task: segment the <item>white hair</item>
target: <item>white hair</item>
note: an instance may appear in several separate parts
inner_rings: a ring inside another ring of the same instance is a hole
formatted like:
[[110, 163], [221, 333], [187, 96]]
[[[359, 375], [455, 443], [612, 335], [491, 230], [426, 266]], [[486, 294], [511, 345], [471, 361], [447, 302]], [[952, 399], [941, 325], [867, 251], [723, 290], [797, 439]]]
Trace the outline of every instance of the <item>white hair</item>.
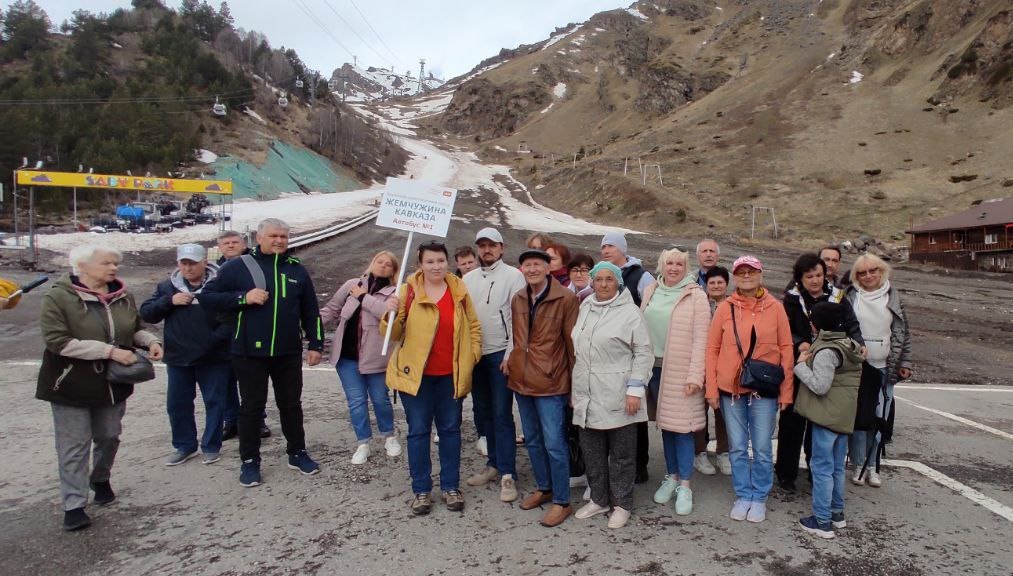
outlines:
[[720, 248], [718, 243], [713, 239], [709, 238], [705, 238], [698, 243], [696, 247], [696, 252], [698, 255], [700, 254], [702, 245], [707, 242], [712, 242], [715, 244], [715, 248], [718, 255], [720, 255]]
[[277, 228], [289, 233], [290, 229], [290, 226], [279, 218], [268, 218], [259, 222], [257, 230], [258, 234], [262, 234], [267, 228]]
[[80, 264], [89, 262], [94, 258], [97, 253], [109, 254], [115, 256], [117, 262], [122, 261], [122, 253], [118, 250], [105, 246], [93, 244], [78, 245], [69, 251], [69, 260], [73, 274], [78, 275], [80, 272]]

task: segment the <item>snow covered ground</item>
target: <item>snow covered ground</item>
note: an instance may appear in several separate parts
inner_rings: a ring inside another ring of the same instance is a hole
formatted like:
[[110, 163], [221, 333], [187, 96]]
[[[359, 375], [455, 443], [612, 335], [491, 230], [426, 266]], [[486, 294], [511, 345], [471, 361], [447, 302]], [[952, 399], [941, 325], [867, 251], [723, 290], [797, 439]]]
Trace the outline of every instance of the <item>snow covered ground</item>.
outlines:
[[[498, 226], [512, 226], [526, 230], [578, 234], [603, 234], [608, 231], [637, 232], [616, 227], [594, 224], [538, 204], [522, 184], [514, 179], [506, 166], [481, 163], [473, 153], [461, 150], [447, 151], [416, 137], [412, 120], [442, 111], [451, 100], [445, 95], [424, 99], [415, 111], [392, 107], [397, 112], [387, 116], [387, 108], [377, 108], [378, 113], [353, 104], [353, 108], [360, 114], [375, 119], [397, 136], [400, 144], [413, 155], [402, 176], [462, 190], [477, 190], [482, 188], [496, 193], [507, 216], [504, 223], [495, 214], [488, 223]], [[296, 194], [269, 201], [242, 200], [235, 203], [230, 228], [241, 231], [255, 228], [258, 222], [267, 217], [278, 217], [290, 224], [295, 235], [360, 215], [372, 209], [383, 190], [382, 186], [375, 185], [369, 188], [348, 192], [320, 194]], [[162, 234], [144, 234], [113, 232], [103, 233], [82, 232], [38, 235], [37, 240], [39, 248], [65, 253], [77, 245], [87, 242], [96, 242], [127, 252], [170, 248], [186, 242], [207, 242], [213, 240], [219, 230], [217, 225], [198, 225]], [[525, 190], [529, 202], [521, 202], [513, 197], [510, 190]]]

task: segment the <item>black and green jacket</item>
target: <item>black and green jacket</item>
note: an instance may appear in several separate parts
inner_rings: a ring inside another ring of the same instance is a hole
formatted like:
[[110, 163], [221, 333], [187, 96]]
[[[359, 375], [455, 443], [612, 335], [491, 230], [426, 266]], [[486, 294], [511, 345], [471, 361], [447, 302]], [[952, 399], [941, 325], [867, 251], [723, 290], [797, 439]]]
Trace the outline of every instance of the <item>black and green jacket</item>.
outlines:
[[323, 332], [315, 290], [310, 276], [298, 259], [287, 254], [264, 254], [256, 247], [249, 251], [264, 272], [269, 299], [262, 305], [247, 304], [245, 298], [247, 292], [256, 287], [249, 271], [242, 259], [236, 258], [225, 263], [220, 269], [217, 277], [206, 285], [199, 299], [201, 305], [214, 311], [226, 314], [232, 318], [231, 354], [241, 356], [257, 356], [262, 357], [301, 354], [303, 334], [309, 340], [309, 350], [323, 351]]

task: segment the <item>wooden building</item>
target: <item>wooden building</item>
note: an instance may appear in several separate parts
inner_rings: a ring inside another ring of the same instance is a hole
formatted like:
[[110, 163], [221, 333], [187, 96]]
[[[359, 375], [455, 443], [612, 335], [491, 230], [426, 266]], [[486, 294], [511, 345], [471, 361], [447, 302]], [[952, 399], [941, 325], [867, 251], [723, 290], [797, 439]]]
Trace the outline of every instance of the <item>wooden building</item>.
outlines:
[[906, 232], [911, 235], [910, 259], [917, 262], [932, 263], [949, 268], [1008, 272], [1013, 271], [1013, 197], [983, 201], [975, 204], [968, 210], [916, 226]]

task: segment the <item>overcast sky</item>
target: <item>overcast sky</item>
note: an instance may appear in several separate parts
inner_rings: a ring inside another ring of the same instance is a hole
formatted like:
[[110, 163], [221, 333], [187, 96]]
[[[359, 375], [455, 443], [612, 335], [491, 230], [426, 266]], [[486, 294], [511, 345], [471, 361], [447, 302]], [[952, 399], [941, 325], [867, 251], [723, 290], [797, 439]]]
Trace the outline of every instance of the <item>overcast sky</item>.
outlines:
[[[229, 4], [237, 27], [266, 33], [273, 47], [294, 48], [308, 65], [326, 75], [356, 55], [361, 66], [394, 66], [399, 71], [419, 69], [419, 58], [426, 58], [427, 69], [446, 79], [462, 74], [484, 59], [498, 53], [501, 48], [510, 48], [544, 39], [557, 27], [584, 20], [598, 12], [629, 5], [632, 0], [423, 0], [231, 0]], [[110, 12], [119, 7], [130, 7], [130, 0], [34, 0], [48, 12], [55, 26], [69, 18], [73, 10], [83, 7], [93, 12]], [[167, 0], [165, 5], [177, 9], [180, 0]], [[211, 0], [211, 4], [217, 8], [221, 0]]]

